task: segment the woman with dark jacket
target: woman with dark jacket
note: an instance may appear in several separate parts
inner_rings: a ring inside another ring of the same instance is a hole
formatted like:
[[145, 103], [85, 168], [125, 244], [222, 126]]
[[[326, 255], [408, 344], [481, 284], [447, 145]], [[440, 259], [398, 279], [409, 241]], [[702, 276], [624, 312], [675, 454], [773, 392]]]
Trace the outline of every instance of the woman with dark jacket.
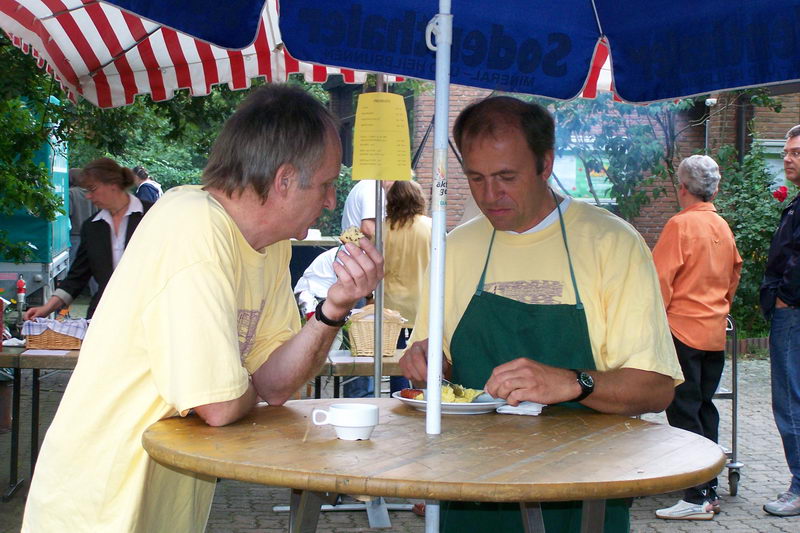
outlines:
[[46, 316], [70, 304], [84, 290], [93, 276], [100, 288], [92, 298], [87, 313], [87, 318], [91, 318], [113, 271], [121, 259], [123, 251], [143, 216], [152, 205], [148, 202], [143, 202], [126, 191], [134, 183], [134, 176], [130, 169], [120, 166], [110, 158], [100, 158], [83, 167], [79, 177], [80, 186], [86, 190], [86, 196], [100, 211], [85, 220], [82, 226], [80, 243], [75, 259], [67, 275], [53, 295], [44, 305], [28, 309], [23, 318], [27, 320]]

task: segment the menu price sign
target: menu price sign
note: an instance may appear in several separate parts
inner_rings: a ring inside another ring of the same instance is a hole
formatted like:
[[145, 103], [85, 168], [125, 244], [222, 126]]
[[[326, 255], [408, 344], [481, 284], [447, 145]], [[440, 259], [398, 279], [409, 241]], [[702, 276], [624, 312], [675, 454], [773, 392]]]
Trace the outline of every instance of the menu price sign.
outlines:
[[409, 180], [411, 176], [410, 165], [410, 145], [408, 124], [404, 100], [401, 95], [390, 93], [377, 92], [359, 94], [355, 126], [352, 180], [377, 180], [392, 181]]

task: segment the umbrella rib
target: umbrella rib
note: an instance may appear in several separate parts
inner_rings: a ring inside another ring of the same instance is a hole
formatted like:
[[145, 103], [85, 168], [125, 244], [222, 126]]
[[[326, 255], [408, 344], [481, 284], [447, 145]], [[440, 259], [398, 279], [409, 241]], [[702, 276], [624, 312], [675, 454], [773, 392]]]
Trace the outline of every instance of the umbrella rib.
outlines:
[[57, 17], [64, 14], [70, 13], [77, 10], [85, 9], [87, 5], [95, 4], [100, 3], [100, 0], [89, 0], [91, 1], [86, 1], [75, 7], [66, 9], [60, 11], [52, 12], [51, 15], [44, 17], [40, 17], [42, 21]]
[[591, 2], [596, 21], [596, 22], [601, 38], [605, 37], [605, 35], [600, 21], [595, 2], [595, 0], [591, 0]]
[[126, 54], [131, 50], [137, 47], [142, 42], [150, 38], [155, 33], [161, 30], [163, 26], [159, 25], [151, 31], [145, 34], [140, 38], [135, 40], [133, 45], [113, 56], [106, 62], [87, 73], [90, 77], [94, 77], [99, 72], [109, 65], [113, 63], [118, 59]]

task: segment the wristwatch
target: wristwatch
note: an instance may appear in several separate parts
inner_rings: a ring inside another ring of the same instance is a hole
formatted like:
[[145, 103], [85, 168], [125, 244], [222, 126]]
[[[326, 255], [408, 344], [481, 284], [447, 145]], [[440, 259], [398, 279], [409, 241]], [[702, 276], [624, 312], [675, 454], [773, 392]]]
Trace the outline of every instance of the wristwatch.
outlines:
[[333, 320], [324, 315], [322, 308], [323, 304], [325, 300], [321, 300], [316, 307], [314, 315], [317, 321], [319, 321], [326, 325], [333, 327], [341, 327], [345, 325], [349, 319], [349, 315], [345, 315], [345, 317], [340, 320]]
[[581, 388], [581, 393], [571, 401], [574, 402], [580, 402], [589, 396], [594, 390], [594, 381], [592, 376], [587, 372], [575, 369], [571, 369], [576, 375], [577, 381]]

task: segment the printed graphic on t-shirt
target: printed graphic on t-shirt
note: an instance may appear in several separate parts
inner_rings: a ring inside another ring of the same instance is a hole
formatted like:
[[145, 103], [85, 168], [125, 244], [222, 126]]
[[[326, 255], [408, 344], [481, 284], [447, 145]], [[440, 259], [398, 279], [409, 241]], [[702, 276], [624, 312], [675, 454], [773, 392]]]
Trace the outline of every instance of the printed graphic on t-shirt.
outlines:
[[248, 354], [253, 347], [254, 339], [263, 309], [266, 300], [262, 300], [260, 307], [256, 310], [239, 310], [237, 319], [240, 356], [241, 361], [243, 364]]
[[562, 303], [563, 293], [563, 283], [560, 281], [548, 280], [525, 280], [505, 282], [486, 283], [484, 291], [527, 304], [554, 305]]

